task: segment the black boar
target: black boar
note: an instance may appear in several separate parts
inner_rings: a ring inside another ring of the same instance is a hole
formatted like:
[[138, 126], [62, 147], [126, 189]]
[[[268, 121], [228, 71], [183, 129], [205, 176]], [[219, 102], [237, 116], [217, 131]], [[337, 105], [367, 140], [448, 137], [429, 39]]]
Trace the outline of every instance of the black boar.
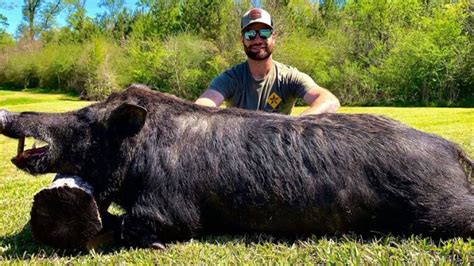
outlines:
[[9, 137], [19, 139], [33, 137], [48, 143], [46, 147], [23, 151], [22, 146], [12, 161], [19, 168], [33, 174], [56, 172], [78, 175], [93, 186], [95, 198], [102, 217], [108, 217], [107, 208], [114, 201], [127, 212], [120, 217], [106, 218], [119, 239], [130, 245], [152, 247], [161, 241], [185, 240], [197, 235], [216, 233], [262, 232], [278, 235], [330, 234], [349, 231], [362, 234], [373, 231], [399, 233], [416, 233], [439, 237], [474, 237], [474, 197], [469, 179], [472, 174], [473, 162], [458, 146], [440, 137], [424, 133], [387, 118], [369, 115], [326, 114], [314, 116], [295, 117], [234, 109], [206, 108], [166, 94], [151, 91], [140, 85], [133, 85], [124, 92], [113, 94], [106, 100], [73, 112], [58, 114], [28, 112], [15, 114], [0, 109], [0, 132]]

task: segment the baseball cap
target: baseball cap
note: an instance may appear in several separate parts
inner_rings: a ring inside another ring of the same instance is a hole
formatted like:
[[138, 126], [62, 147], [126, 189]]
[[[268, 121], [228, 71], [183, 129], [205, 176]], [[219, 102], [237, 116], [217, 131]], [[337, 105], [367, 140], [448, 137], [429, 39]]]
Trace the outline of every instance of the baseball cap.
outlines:
[[255, 23], [262, 23], [267, 25], [273, 28], [273, 25], [272, 20], [270, 14], [266, 11], [260, 8], [253, 8], [249, 10], [241, 17], [241, 30], [242, 30], [248, 26]]

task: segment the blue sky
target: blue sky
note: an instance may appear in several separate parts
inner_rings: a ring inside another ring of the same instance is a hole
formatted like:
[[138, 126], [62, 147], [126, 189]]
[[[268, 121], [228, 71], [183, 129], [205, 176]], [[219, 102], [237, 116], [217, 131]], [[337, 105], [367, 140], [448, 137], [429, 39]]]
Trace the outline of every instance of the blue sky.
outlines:
[[[0, 13], [4, 15], [8, 18], [8, 28], [6, 29], [8, 33], [13, 34], [16, 32], [18, 26], [22, 20], [22, 13], [21, 9], [24, 1], [20, 0], [4, 0], [5, 6], [0, 7]], [[96, 14], [100, 14], [104, 12], [104, 9], [99, 7], [100, 0], [86, 0], [86, 5], [87, 15], [95, 18]], [[58, 25], [65, 25], [66, 12], [63, 12], [57, 19]], [[127, 8], [128, 7], [134, 10], [135, 6], [136, 0], [125, 0]]]

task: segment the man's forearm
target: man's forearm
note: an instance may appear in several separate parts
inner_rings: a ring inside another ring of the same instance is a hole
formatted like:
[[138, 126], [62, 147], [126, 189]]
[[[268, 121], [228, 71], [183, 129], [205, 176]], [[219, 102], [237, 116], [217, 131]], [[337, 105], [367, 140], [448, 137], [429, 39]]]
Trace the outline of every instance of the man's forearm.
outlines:
[[329, 101], [331, 102], [325, 102], [321, 104], [312, 106], [307, 109], [300, 114], [301, 116], [306, 115], [318, 114], [327, 113], [335, 113], [339, 108], [340, 107], [339, 102], [335, 102]]
[[311, 103], [310, 107], [301, 113], [300, 115], [309, 115], [314, 114], [329, 113], [333, 113], [337, 111], [339, 109], [340, 105], [339, 101], [335, 96], [331, 94], [326, 94], [328, 95], [320, 95]]
[[218, 92], [214, 90], [210, 89], [207, 89], [195, 102], [195, 103], [200, 105], [212, 107], [217, 107], [221, 105], [224, 100], [224, 97]]

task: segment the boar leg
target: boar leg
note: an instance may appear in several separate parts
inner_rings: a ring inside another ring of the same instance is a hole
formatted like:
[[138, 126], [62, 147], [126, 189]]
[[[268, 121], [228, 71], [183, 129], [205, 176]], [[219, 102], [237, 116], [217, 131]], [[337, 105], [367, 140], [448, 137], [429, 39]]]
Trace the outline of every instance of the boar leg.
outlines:
[[[165, 249], [164, 243], [142, 219], [126, 214], [121, 216], [119, 230], [115, 229], [115, 237], [123, 244], [127, 246], [131, 245], [136, 247], [156, 249], [161, 250]], [[113, 227], [117, 229], [117, 219], [108, 220], [113, 222]]]

